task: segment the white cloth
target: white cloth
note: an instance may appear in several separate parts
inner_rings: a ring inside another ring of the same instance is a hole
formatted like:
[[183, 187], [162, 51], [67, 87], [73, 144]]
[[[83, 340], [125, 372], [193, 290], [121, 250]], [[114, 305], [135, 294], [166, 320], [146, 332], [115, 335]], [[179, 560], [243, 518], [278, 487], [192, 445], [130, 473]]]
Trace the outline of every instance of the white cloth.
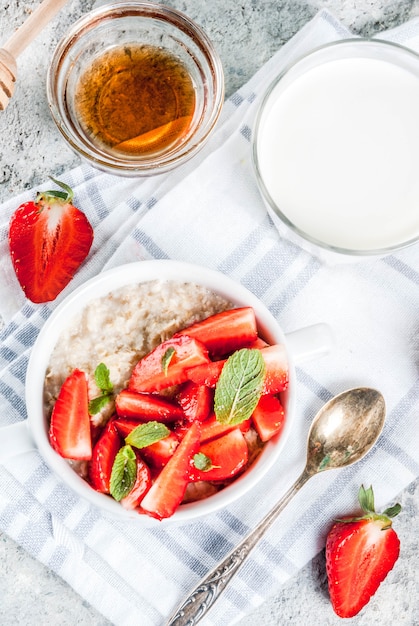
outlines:
[[[116, 625], [160, 625], [171, 614], [187, 592], [253, 527], [299, 474], [304, 464], [306, 434], [313, 415], [330, 396], [352, 386], [370, 385], [382, 390], [389, 410], [385, 429], [373, 451], [363, 461], [340, 472], [331, 471], [313, 479], [290, 504], [257, 547], [203, 622], [207, 624], [232, 624], [263, 601], [322, 548], [332, 518], [354, 510], [359, 484], [374, 485], [378, 507], [388, 502], [419, 474], [419, 431], [416, 420], [419, 407], [418, 354], [419, 246], [413, 246], [390, 256], [337, 265], [323, 262], [285, 237], [279, 235], [268, 216], [258, 192], [252, 168], [250, 136], [262, 93], [275, 75], [293, 59], [321, 44], [351, 35], [327, 11], [322, 11], [271, 59], [226, 105], [219, 125], [205, 150], [188, 164], [170, 174], [141, 180], [115, 178], [83, 165], [62, 177], [74, 189], [76, 203], [86, 212], [95, 230], [95, 241], [89, 259], [57, 302], [84, 280], [111, 266], [148, 258], [173, 258], [216, 268], [240, 281], [264, 301], [286, 332], [321, 321], [331, 325], [338, 345], [328, 357], [298, 367], [298, 398], [295, 424], [280, 462], [252, 492], [226, 510], [185, 526], [145, 530], [136, 524], [110, 520], [76, 496], [51, 473], [36, 451], [10, 460], [0, 469], [0, 529], [60, 575], [81, 595]], [[6, 320], [0, 343], [0, 425], [25, 419], [24, 384], [27, 359], [40, 327], [55, 305], [34, 306], [24, 299], [11, 267], [7, 246], [8, 219], [19, 203], [34, 197], [31, 190], [1, 206], [0, 253], [1, 312]], [[419, 20], [415, 20], [385, 35], [389, 38], [419, 50]]]

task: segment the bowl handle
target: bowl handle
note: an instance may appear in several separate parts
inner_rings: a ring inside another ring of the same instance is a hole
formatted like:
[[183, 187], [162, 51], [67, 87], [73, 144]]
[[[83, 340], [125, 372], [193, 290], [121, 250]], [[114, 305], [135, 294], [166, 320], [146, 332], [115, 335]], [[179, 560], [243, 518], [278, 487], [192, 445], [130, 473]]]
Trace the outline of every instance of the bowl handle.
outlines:
[[2, 463], [9, 458], [17, 455], [23, 453], [36, 449], [36, 445], [32, 437], [26, 420], [0, 428], [0, 463]]
[[333, 334], [330, 326], [324, 323], [319, 323], [296, 330], [286, 335], [288, 348], [294, 362], [297, 365], [306, 361], [316, 359], [330, 353], [334, 346], [335, 342]]

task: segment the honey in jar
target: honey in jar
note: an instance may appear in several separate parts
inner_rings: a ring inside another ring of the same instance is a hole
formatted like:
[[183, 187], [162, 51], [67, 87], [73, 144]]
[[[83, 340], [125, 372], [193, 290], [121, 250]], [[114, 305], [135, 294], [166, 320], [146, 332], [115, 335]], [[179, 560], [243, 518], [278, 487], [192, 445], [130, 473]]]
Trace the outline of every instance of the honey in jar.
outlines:
[[90, 67], [82, 74], [78, 82], [75, 99], [77, 115], [82, 129], [94, 142], [119, 153], [134, 156], [146, 156], [155, 155], [165, 151], [186, 137], [190, 129], [195, 107], [195, 89], [190, 75], [183, 63], [166, 49], [149, 45], [127, 44], [110, 49], [94, 60]]

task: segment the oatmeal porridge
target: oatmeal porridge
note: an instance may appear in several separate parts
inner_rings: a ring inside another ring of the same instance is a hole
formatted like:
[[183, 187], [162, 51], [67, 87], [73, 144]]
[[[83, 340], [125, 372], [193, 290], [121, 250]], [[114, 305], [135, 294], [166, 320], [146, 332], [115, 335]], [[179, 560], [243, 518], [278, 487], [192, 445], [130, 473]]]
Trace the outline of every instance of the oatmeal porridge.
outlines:
[[[232, 307], [231, 303], [203, 287], [195, 284], [155, 280], [149, 282], [127, 285], [91, 302], [87, 307], [70, 322], [68, 327], [62, 334], [52, 354], [45, 381], [45, 404], [49, 414], [65, 379], [76, 368], [86, 372], [89, 382], [89, 390], [94, 397], [98, 392], [95, 384], [94, 371], [99, 363], [104, 362], [110, 371], [110, 377], [116, 393], [125, 387], [135, 365], [142, 357], [179, 330], [211, 315]], [[109, 404], [100, 415], [102, 421], [109, 417], [113, 407]]]

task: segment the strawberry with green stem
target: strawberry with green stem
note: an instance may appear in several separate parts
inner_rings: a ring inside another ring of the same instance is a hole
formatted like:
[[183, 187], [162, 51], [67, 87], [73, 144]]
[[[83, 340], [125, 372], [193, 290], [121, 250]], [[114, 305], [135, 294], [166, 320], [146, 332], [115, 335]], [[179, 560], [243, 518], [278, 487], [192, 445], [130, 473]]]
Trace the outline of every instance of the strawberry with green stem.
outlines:
[[59, 181], [52, 179], [62, 190], [39, 192], [36, 199], [22, 204], [11, 217], [9, 228], [9, 245], [12, 262], [18, 280], [26, 296], [34, 303], [44, 303], [54, 300], [71, 280], [89, 252], [93, 241], [93, 230], [85, 214], [73, 205], [73, 192], [70, 187]]
[[365, 514], [358, 517], [349, 517], [337, 520], [328, 534], [326, 544], [326, 565], [330, 597], [334, 611], [338, 616], [346, 618], [356, 616], [369, 601], [398, 559], [400, 548], [400, 541], [392, 526], [392, 518], [400, 513], [401, 507], [397, 504], [387, 509], [381, 514], [375, 512], [373, 488], [365, 489], [362, 485], [359, 491], [359, 502]]

